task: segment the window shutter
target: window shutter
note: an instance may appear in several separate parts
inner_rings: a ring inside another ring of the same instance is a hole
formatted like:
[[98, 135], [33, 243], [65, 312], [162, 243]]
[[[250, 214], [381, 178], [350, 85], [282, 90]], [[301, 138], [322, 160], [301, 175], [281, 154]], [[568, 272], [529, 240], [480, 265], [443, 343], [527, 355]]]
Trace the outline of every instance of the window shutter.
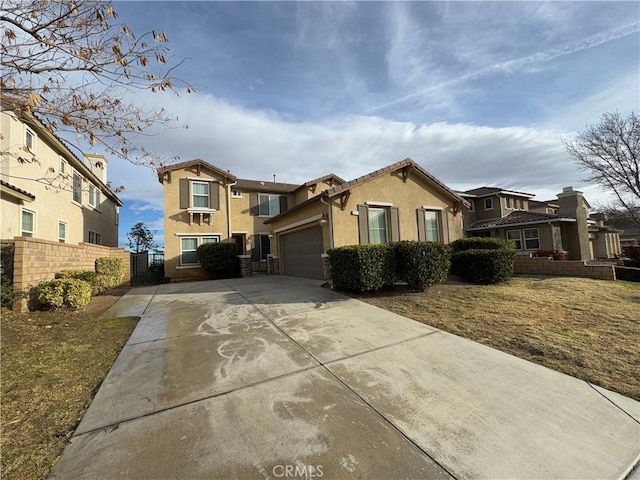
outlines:
[[445, 211], [441, 211], [440, 213], [441, 231], [442, 232], [441, 237], [442, 243], [447, 244], [450, 242], [449, 237], [448, 214], [449, 213]]
[[288, 200], [286, 196], [280, 196], [280, 213], [285, 212], [288, 208]]
[[390, 226], [391, 242], [396, 242], [400, 241], [400, 230], [399, 213], [399, 209], [396, 207], [391, 207], [390, 210], [390, 221], [391, 225]]
[[426, 241], [426, 237], [425, 216], [424, 209], [419, 208], [415, 210], [417, 215], [418, 235], [418, 241]]
[[369, 244], [369, 236], [368, 213], [368, 207], [365, 205], [358, 205], [358, 224], [360, 244]]
[[220, 210], [219, 193], [219, 184], [214, 182], [209, 182], [209, 208]]
[[252, 235], [252, 240], [251, 259], [255, 262], [260, 261], [260, 242], [261, 240], [260, 235]]
[[185, 178], [181, 178], [179, 184], [180, 209], [185, 209], [189, 208], [189, 180]]
[[258, 198], [258, 194], [254, 193], [253, 193], [251, 194], [250, 195], [250, 215], [253, 216], [258, 216], [259, 214]]

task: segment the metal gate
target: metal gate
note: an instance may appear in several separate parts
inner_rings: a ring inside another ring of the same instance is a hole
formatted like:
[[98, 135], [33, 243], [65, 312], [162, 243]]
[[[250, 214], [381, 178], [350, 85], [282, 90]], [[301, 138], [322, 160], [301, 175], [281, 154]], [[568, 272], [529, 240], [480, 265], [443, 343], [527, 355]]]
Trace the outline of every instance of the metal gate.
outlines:
[[130, 270], [131, 272], [130, 283], [133, 286], [137, 285], [156, 284], [164, 283], [164, 253], [152, 253], [146, 252], [130, 253]]

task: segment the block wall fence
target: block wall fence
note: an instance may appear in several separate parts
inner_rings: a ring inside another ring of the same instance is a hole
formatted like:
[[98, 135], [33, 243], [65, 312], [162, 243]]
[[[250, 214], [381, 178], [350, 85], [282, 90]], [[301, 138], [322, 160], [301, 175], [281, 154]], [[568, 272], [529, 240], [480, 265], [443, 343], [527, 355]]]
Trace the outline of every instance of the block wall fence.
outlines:
[[615, 273], [614, 265], [588, 265], [586, 261], [554, 261], [549, 257], [533, 257], [522, 255], [517, 255], [514, 264], [514, 274], [555, 275], [573, 277], [580, 277], [609, 280], [616, 280]]
[[121, 284], [130, 284], [130, 253], [123, 248], [109, 247], [86, 243], [75, 245], [27, 237], [16, 237], [12, 240], [1, 241], [3, 245], [8, 244], [14, 244], [14, 266], [13, 274], [14, 296], [13, 310], [21, 312], [27, 311], [27, 296], [29, 289], [40, 281], [54, 279], [56, 273], [62, 270], [80, 269], [85, 270], [94, 270], [96, 259], [101, 257], [122, 258], [125, 264], [125, 271]]

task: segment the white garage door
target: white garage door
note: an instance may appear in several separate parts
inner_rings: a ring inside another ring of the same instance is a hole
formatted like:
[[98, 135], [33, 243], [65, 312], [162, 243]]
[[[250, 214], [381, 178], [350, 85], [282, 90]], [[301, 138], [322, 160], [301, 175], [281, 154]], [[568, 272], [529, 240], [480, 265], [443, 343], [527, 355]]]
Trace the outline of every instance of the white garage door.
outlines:
[[324, 279], [322, 264], [323, 243], [322, 228], [319, 226], [280, 236], [282, 251], [283, 271], [284, 275], [318, 279]]

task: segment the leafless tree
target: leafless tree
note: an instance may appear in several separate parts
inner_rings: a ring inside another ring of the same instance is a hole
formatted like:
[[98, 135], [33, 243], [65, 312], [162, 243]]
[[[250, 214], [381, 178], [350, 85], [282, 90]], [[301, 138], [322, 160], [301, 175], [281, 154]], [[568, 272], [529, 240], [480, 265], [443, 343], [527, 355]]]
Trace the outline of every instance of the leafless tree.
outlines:
[[617, 204], [612, 207], [623, 209], [636, 224], [640, 226], [640, 118], [632, 111], [626, 118], [618, 112], [604, 113], [597, 124], [588, 126], [572, 141], [564, 142], [569, 154], [582, 170], [588, 173], [586, 180], [601, 186], [615, 195]]
[[102, 146], [107, 153], [140, 165], [157, 166], [166, 160], [141, 146], [135, 139], [155, 126], [171, 127], [174, 120], [163, 109], [147, 111], [135, 103], [134, 93], [144, 91], [193, 92], [191, 87], [173, 76], [173, 71], [181, 62], [171, 66], [166, 34], [154, 30], [138, 37], [123, 23], [118, 23], [117, 14], [110, 2], [73, 0], [2, 0], [0, 15], [2, 30], [1, 60], [2, 74], [0, 82], [2, 109], [34, 115], [52, 131], [59, 134], [70, 133], [77, 141]]

